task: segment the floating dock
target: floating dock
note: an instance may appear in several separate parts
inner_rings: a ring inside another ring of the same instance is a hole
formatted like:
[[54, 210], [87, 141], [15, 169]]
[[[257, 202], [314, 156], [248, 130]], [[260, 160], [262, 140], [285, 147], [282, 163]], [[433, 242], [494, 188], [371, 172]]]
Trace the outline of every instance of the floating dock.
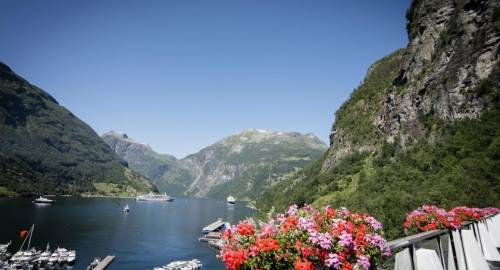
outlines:
[[204, 234], [208, 234], [208, 233], [220, 230], [225, 227], [226, 223], [227, 222], [222, 221], [222, 220], [220, 217], [219, 219], [208, 225], [203, 228], [202, 231]]
[[116, 256], [109, 255], [111, 256], [107, 256], [93, 269], [96, 270], [103, 270], [105, 269], [114, 261], [115, 257]]

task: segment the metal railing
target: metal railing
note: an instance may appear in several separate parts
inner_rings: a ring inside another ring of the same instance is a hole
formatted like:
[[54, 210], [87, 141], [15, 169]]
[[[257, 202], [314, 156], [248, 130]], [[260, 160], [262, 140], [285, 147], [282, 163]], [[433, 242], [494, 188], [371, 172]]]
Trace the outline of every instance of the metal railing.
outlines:
[[[435, 241], [436, 246], [435, 250], [444, 270], [453, 269], [458, 269], [462, 270], [465, 265], [465, 270], [469, 269], [467, 262], [467, 256], [463, 256], [466, 253], [462, 236], [462, 230], [472, 230], [476, 239], [484, 255], [482, 235], [479, 232], [478, 223], [483, 222], [492, 216], [489, 216], [477, 222], [467, 222], [462, 225], [462, 227], [456, 230], [436, 230], [424, 232], [390, 241], [388, 244], [393, 252], [400, 250], [400, 252], [406, 252], [409, 256], [411, 270], [422, 270], [417, 268], [416, 251], [421, 248], [424, 244], [428, 245]], [[448, 239], [447, 245], [448, 264], [445, 258], [445, 254], [442, 241]], [[461, 251], [463, 262], [462, 267], [459, 266], [457, 253]], [[454, 231], [456, 235], [460, 239], [454, 239]], [[453, 261], [448, 257], [452, 255]], [[455, 264], [453, 266], [447, 265], [451, 263]]]

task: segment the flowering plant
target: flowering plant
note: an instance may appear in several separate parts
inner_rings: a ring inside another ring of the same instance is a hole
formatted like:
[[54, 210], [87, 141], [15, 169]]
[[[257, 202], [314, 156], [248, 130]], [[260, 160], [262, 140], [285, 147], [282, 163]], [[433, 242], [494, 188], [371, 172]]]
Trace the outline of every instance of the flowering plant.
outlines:
[[408, 214], [404, 223], [404, 230], [406, 234], [412, 234], [420, 232], [438, 229], [452, 229], [458, 227], [454, 219], [445, 209], [439, 208], [433, 205], [424, 205]]
[[494, 215], [500, 213], [500, 209], [492, 207], [486, 208], [469, 208], [465, 206], [456, 207], [449, 211], [437, 207], [432, 205], [424, 205], [408, 214], [404, 223], [404, 229], [406, 234], [410, 234], [437, 229], [458, 229], [465, 221], [478, 221], [490, 215]]
[[229, 270], [244, 269], [290, 269], [303, 270], [326, 269], [340, 269], [344, 270], [361, 269], [368, 270], [381, 261], [384, 257], [391, 256], [391, 252], [383, 235], [381, 223], [371, 216], [364, 214], [352, 213], [345, 208], [335, 209], [328, 206], [320, 210], [308, 205], [302, 208], [292, 205], [285, 214], [278, 214], [276, 218], [260, 225], [258, 231], [251, 220], [246, 220], [225, 231], [223, 236], [224, 244], [220, 256]]
[[489, 207], [481, 209], [482, 212], [484, 216], [495, 215], [500, 213], [500, 208], [492, 207]]
[[463, 222], [470, 221], [477, 221], [481, 219], [485, 216], [485, 213], [483, 213], [482, 209], [476, 208], [469, 208], [465, 206], [459, 206], [461, 207], [456, 207], [449, 211], [454, 216], [456, 225], [457, 224], [462, 224]]

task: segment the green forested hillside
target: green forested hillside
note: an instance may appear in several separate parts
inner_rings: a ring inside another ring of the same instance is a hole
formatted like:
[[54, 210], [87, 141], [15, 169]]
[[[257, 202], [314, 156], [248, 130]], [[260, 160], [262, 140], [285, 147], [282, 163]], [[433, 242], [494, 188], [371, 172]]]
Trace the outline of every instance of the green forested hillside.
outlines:
[[143, 177], [130, 170], [127, 166], [100, 138], [91, 128], [66, 109], [58, 104], [56, 100], [48, 94], [17, 75], [7, 65], [0, 63], [0, 194], [8, 195], [19, 194], [93, 194], [125, 196], [152, 190], [153, 186]]
[[[500, 77], [498, 41], [500, 37], [498, 18], [500, 7], [499, 1], [464, 1], [454, 5], [451, 1], [434, 1], [421, 0], [414, 1], [408, 13], [408, 26], [410, 41], [406, 49], [397, 51], [374, 64], [369, 70], [363, 82], [337, 112], [331, 135], [331, 147], [321, 158], [267, 190], [257, 201], [257, 207], [266, 212], [274, 206], [280, 210], [293, 203], [301, 204], [308, 203], [319, 205], [329, 204], [335, 207], [345, 206], [357, 211], [368, 212], [383, 222], [390, 238], [401, 236], [405, 214], [423, 204], [435, 204], [446, 209], [463, 204], [473, 207], [500, 206]], [[473, 16], [475, 28], [468, 28]], [[489, 65], [483, 64], [486, 58]]]
[[273, 182], [278, 181], [282, 176], [299, 168], [319, 157], [327, 149], [326, 145], [313, 134], [302, 134], [295, 132], [278, 132], [259, 130], [246, 130], [237, 134], [229, 136], [203, 149], [196, 153], [179, 160], [172, 156], [156, 153], [149, 146], [136, 141], [130, 138], [125, 134], [117, 132], [108, 132], [102, 135], [104, 141], [135, 170], [153, 181], [160, 191], [174, 195], [205, 196], [215, 198], [225, 198], [231, 194], [241, 200], [255, 198]]

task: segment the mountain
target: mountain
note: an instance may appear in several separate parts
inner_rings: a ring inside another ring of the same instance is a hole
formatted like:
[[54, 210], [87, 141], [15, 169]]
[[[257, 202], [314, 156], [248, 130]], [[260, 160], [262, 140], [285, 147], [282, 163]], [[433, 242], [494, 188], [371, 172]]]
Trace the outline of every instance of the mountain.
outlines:
[[122, 159], [126, 161], [133, 170], [146, 177], [152, 181], [160, 191], [168, 192], [171, 195], [183, 195], [194, 177], [190, 171], [183, 162], [170, 155], [156, 153], [150, 146], [134, 140], [128, 137], [127, 134], [114, 131], [109, 131], [101, 136], [105, 143], [107, 143]]
[[45, 92], [17, 75], [6, 65], [0, 62], [0, 195], [47, 194], [93, 194], [123, 196], [150, 191], [154, 188], [148, 180], [131, 170], [100, 138], [90, 127], [65, 108], [59, 105], [55, 99]]
[[436, 204], [445, 208], [466, 204], [470, 206], [500, 206], [500, 84], [499, 50], [500, 44], [500, 1], [448, 1], [414, 0], [407, 13], [408, 46], [389, 55], [378, 61], [370, 67], [364, 80], [337, 112], [330, 139], [330, 148], [322, 158], [272, 187], [261, 196], [256, 205], [265, 211], [275, 205], [280, 210], [290, 203], [345, 206], [372, 214], [385, 223], [390, 238], [401, 235], [402, 224], [406, 213], [422, 204]]
[[176, 195], [204, 196], [222, 198], [232, 194], [240, 199], [253, 199], [270, 185], [280, 179], [283, 175], [291, 172], [320, 157], [326, 151], [327, 146], [313, 134], [302, 134], [295, 132], [278, 132], [259, 130], [246, 130], [238, 134], [227, 137], [204, 149], [181, 160], [176, 160], [174, 156], [157, 154], [148, 146], [130, 139], [127, 135], [115, 132], [108, 132], [101, 137], [120, 156], [129, 163], [133, 169], [153, 180], [160, 190]]

